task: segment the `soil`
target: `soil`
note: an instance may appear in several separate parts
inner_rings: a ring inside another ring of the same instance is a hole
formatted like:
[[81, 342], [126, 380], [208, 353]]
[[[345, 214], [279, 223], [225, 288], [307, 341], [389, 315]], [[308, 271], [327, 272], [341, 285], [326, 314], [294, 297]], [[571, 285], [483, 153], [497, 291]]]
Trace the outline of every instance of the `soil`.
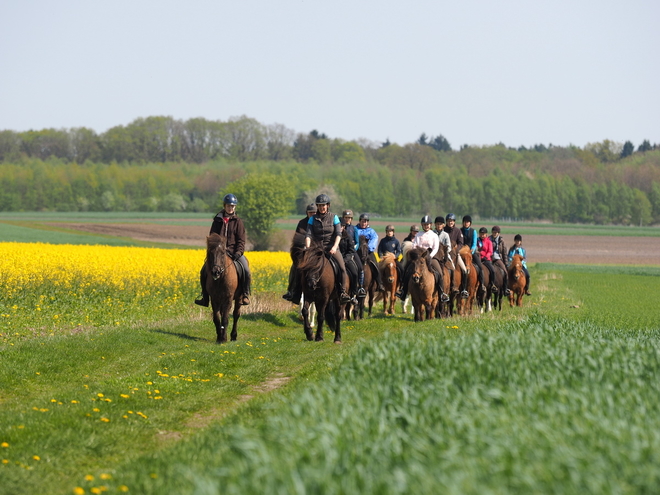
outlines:
[[[523, 237], [523, 245], [527, 251], [529, 263], [543, 262], [589, 264], [656, 265], [660, 265], [660, 237], [623, 237], [543, 235], [525, 235]], [[92, 233], [126, 237], [142, 241], [176, 244], [190, 246], [204, 247], [209, 227], [196, 225], [124, 224], [60, 223], [56, 226]], [[281, 248], [286, 249], [293, 234], [293, 230], [279, 231]], [[513, 239], [512, 235], [503, 234], [507, 248], [511, 246]], [[371, 223], [378, 230], [381, 226]], [[400, 241], [403, 236], [398, 234]]]

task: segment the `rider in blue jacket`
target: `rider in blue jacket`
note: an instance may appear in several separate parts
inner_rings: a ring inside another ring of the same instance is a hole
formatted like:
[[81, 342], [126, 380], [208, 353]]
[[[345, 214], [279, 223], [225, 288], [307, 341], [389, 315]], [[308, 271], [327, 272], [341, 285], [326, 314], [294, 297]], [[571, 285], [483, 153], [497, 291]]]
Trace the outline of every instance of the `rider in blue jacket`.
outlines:
[[369, 257], [368, 263], [370, 264], [374, 278], [377, 281], [378, 291], [384, 292], [384, 288], [375, 256], [375, 252], [378, 246], [378, 235], [374, 229], [369, 226], [369, 217], [366, 213], [362, 213], [359, 218], [359, 222], [355, 229], [355, 235], [356, 247], [359, 247], [360, 243], [360, 237], [365, 237], [368, 243]]

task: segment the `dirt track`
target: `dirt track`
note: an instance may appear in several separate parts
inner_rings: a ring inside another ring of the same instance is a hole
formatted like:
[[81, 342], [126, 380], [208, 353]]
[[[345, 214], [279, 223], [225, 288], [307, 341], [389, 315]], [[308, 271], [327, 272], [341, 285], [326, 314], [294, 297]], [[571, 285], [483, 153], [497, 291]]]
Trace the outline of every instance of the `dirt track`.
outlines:
[[[615, 237], [540, 235], [524, 235], [523, 239], [530, 263], [543, 262], [594, 264], [660, 265], [660, 238], [648, 237]], [[157, 242], [203, 247], [209, 226], [188, 226], [145, 224], [101, 224], [81, 223], [79, 224], [58, 224], [56, 226], [93, 233], [127, 237], [142, 241]], [[287, 246], [293, 231], [283, 231], [283, 245]], [[513, 235], [503, 234], [504, 239], [508, 248], [512, 244]], [[404, 236], [399, 235], [399, 240]]]

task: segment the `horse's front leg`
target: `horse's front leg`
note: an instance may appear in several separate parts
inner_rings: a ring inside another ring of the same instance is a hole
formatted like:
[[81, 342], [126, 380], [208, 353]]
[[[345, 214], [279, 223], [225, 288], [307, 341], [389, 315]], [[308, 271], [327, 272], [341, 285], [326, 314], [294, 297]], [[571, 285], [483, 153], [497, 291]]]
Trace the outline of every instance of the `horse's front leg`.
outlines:
[[338, 309], [335, 309], [335, 319], [336, 323], [335, 328], [335, 332], [334, 343], [339, 344], [341, 344], [341, 329], [340, 331], [341, 322], [339, 306], [338, 304], [334, 306]]
[[238, 321], [240, 317], [241, 308], [241, 304], [235, 301], [234, 303], [233, 318], [233, 324], [232, 331], [230, 337], [231, 337], [231, 341], [236, 341], [237, 339], [237, 333]]
[[317, 329], [315, 337], [315, 341], [319, 342], [324, 340], [323, 331], [324, 322], [325, 318], [325, 313], [327, 305], [327, 301], [326, 303], [321, 305], [317, 307]]
[[308, 341], [312, 341], [312, 331], [309, 319], [309, 308], [310, 304], [308, 298], [305, 298], [301, 312], [303, 317], [304, 332]]
[[216, 343], [226, 343], [227, 339], [226, 324], [227, 326], [228, 318], [225, 316], [227, 312], [226, 309], [223, 315], [223, 308], [221, 304], [214, 301], [212, 301], [213, 319], [216, 329], [217, 338]]

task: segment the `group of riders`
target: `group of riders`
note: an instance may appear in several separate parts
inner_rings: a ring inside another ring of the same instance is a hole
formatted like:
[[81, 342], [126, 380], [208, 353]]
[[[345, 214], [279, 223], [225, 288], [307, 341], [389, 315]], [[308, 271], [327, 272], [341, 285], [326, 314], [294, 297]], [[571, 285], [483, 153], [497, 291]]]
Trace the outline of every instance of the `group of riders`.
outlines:
[[[381, 258], [387, 253], [392, 253], [395, 259], [401, 283], [396, 295], [400, 300], [405, 300], [412, 271], [410, 265], [406, 266], [406, 253], [413, 248], [428, 249], [427, 268], [440, 275], [442, 262], [452, 272], [458, 268], [465, 274], [467, 269], [458, 251], [464, 246], [468, 246], [472, 254], [472, 260], [477, 269], [480, 284], [485, 290], [483, 273], [484, 267], [489, 271], [492, 291], [497, 293], [498, 287], [494, 285], [494, 265], [502, 269], [504, 294], [509, 295], [507, 268], [515, 255], [520, 255], [526, 279], [525, 294], [529, 296], [529, 273], [526, 262], [526, 252], [522, 245], [522, 238], [519, 234], [514, 237], [514, 245], [507, 251], [499, 226], [492, 227], [490, 237], [485, 227], [480, 228], [478, 234], [471, 226], [473, 221], [469, 215], [463, 216], [461, 228], [456, 227], [456, 216], [452, 213], [434, 218], [435, 229], [432, 229], [431, 217], [427, 215], [421, 219], [421, 229], [416, 225], [411, 225], [409, 234], [401, 243], [394, 237], [395, 229], [393, 225], [386, 225], [386, 235], [380, 241], [375, 230], [369, 226], [369, 215], [364, 213], [359, 216], [358, 225], [353, 225], [353, 211], [344, 209], [341, 219], [330, 211], [330, 198], [325, 194], [320, 194], [306, 209], [306, 217], [298, 222], [295, 235], [304, 238], [304, 249], [310, 248], [312, 242], [321, 244], [324, 250], [334, 259], [339, 272], [337, 287], [341, 303], [355, 302], [367, 294], [364, 269], [369, 269], [378, 291], [385, 291], [375, 253]], [[226, 238], [226, 252], [243, 271], [238, 302], [243, 305], [249, 304], [251, 274], [244, 253], [246, 238], [244, 223], [236, 214], [237, 197], [228, 193], [223, 200], [223, 209], [214, 217], [210, 232], [219, 234]], [[294, 262], [290, 270], [288, 291], [281, 297], [295, 304], [299, 304], [302, 296], [302, 284]], [[195, 301], [196, 305], [209, 306], [209, 295], [206, 290], [206, 272], [203, 267], [200, 274], [202, 293]], [[460, 297], [467, 298], [467, 277], [461, 277], [461, 287], [451, 286], [451, 291], [460, 292]], [[347, 273], [350, 277], [352, 290], [350, 295], [343, 283]], [[368, 251], [363, 257], [358, 256], [358, 249], [365, 244]], [[449, 301], [449, 294], [442, 292], [440, 301]]]

